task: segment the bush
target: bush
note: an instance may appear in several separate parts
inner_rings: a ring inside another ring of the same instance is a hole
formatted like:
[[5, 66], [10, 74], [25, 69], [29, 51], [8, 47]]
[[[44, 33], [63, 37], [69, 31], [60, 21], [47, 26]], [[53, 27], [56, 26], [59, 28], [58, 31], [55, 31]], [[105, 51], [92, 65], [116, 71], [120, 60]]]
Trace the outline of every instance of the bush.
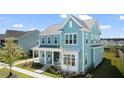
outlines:
[[37, 63], [33, 62], [31, 67], [35, 69], [39, 69], [43, 67], [43, 64], [39, 63]]
[[56, 75], [61, 75], [61, 68], [56, 66], [52, 66], [50, 67], [45, 71]]
[[43, 64], [39, 63], [36, 63], [31, 61], [29, 62], [24, 63], [21, 65], [28, 67], [34, 68], [35, 69], [39, 69], [43, 67]]

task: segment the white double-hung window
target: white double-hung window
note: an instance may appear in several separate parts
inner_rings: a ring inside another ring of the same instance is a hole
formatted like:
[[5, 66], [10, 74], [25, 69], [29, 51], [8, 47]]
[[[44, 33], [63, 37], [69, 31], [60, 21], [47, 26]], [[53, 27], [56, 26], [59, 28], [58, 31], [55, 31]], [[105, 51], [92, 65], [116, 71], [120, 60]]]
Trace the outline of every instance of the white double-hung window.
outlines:
[[65, 44], [68, 45], [73, 45], [77, 44], [77, 33], [66, 33], [64, 37]]
[[54, 38], [54, 43], [57, 44], [58, 44], [58, 37], [56, 35]]

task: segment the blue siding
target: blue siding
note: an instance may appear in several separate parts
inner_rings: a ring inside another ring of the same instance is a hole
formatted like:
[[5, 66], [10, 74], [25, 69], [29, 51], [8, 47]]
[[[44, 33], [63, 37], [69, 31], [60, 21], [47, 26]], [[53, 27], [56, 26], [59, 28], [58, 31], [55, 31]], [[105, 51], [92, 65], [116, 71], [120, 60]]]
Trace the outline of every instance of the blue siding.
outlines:
[[18, 39], [18, 44], [22, 47], [25, 52], [28, 52], [30, 50], [32, 50], [30, 49], [36, 46], [37, 46], [37, 40], [39, 40], [39, 32], [33, 32], [31, 33], [30, 34]]

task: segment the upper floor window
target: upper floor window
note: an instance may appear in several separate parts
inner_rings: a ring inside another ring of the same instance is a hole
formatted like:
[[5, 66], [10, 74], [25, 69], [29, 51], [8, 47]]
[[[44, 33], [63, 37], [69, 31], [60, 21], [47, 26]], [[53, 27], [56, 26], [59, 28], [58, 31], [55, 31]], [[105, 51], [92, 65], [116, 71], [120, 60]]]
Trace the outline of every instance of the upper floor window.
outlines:
[[42, 38], [42, 44], [44, 44], [44, 38]]
[[65, 35], [65, 44], [68, 44], [68, 35]]
[[94, 42], [94, 38], [92, 33], [91, 38], [91, 44], [95, 43]]
[[72, 34], [70, 34], [69, 37], [69, 44], [72, 44]]
[[48, 37], [48, 44], [50, 44], [50, 37]]
[[65, 44], [77, 44], [77, 34], [73, 33], [68, 33], [70, 34], [66, 34], [65, 37]]
[[73, 34], [73, 43], [76, 44], [77, 42], [77, 34]]
[[84, 34], [86, 35], [85, 41], [87, 45], [88, 43], [88, 33]]
[[58, 43], [58, 39], [56, 35], [54, 38], [55, 39], [54, 43], [57, 44]]
[[70, 21], [69, 24], [69, 28], [72, 28], [72, 21]]

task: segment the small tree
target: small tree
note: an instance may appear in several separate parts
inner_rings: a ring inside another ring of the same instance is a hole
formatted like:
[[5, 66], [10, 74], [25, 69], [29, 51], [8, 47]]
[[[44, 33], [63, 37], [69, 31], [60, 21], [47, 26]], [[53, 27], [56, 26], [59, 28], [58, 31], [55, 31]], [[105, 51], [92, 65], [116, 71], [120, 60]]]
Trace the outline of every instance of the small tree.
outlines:
[[0, 59], [4, 62], [9, 65], [10, 69], [9, 77], [10, 76], [12, 76], [12, 70], [11, 70], [14, 63], [15, 62], [21, 58], [24, 54], [24, 53], [21, 47], [18, 46], [17, 43], [13, 42], [16, 40], [13, 38], [6, 38], [5, 41], [5, 46], [4, 47], [0, 49]]

